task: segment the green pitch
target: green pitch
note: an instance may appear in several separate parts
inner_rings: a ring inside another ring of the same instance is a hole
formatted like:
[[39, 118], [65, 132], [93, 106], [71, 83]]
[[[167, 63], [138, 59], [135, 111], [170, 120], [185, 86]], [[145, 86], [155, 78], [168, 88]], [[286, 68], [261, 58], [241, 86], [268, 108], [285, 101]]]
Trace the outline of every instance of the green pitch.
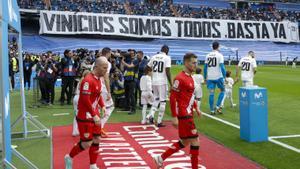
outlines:
[[[299, 124], [300, 118], [300, 69], [293, 69], [289, 67], [277, 66], [259, 66], [255, 79], [255, 84], [268, 88], [269, 114], [269, 136], [291, 135], [300, 134], [300, 128]], [[297, 169], [300, 165], [300, 154], [284, 148], [270, 142], [262, 143], [248, 143], [239, 139], [239, 130], [221, 123], [202, 115], [201, 119], [197, 118], [195, 120], [199, 131], [217, 142], [250, 159], [267, 168], [274, 169]], [[38, 116], [37, 119], [50, 128], [54, 126], [71, 125], [73, 118], [73, 111], [72, 106], [60, 106], [58, 102], [52, 106], [43, 106], [39, 108], [30, 108], [32, 93], [26, 91], [27, 103], [27, 110], [33, 115]], [[51, 145], [50, 139], [38, 139], [22, 141], [13, 141], [13, 144], [18, 146], [17, 150], [19, 151], [41, 169], [47, 169], [51, 167]], [[235, 108], [231, 108], [228, 102], [225, 102], [224, 114], [216, 116], [232, 123], [239, 125], [239, 111], [238, 106]], [[115, 111], [111, 117], [110, 122], [140, 121], [141, 115], [140, 110], [136, 114], [130, 116], [125, 113]], [[13, 92], [11, 95], [11, 107], [12, 121], [13, 123], [21, 111], [20, 104], [20, 96], [18, 92]], [[277, 140], [300, 149], [300, 138], [278, 139]], [[208, 113], [208, 93], [205, 86], [203, 86], [203, 98], [201, 110]], [[234, 102], [238, 104], [238, 88], [241, 86], [241, 81], [235, 85], [233, 94]], [[182, 70], [182, 66], [172, 66], [172, 73], [173, 77]], [[16, 163], [18, 168], [25, 168], [22, 163], [14, 158], [14, 162]], [[232, 75], [235, 76], [235, 67], [225, 67], [232, 71]], [[170, 114], [168, 106], [167, 109], [165, 119], [170, 119]], [[69, 115], [61, 116], [52, 116], [58, 113], [69, 113]], [[56, 96], [57, 100], [60, 96], [60, 89], [57, 89]], [[19, 125], [16, 130], [20, 129]]]

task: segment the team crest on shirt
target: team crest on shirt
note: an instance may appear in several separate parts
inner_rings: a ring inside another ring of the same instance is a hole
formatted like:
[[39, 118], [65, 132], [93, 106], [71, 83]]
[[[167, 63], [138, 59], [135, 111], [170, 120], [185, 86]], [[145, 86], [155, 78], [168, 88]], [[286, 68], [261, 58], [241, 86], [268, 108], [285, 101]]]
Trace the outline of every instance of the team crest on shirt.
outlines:
[[87, 82], [85, 82], [83, 86], [83, 90], [89, 90], [89, 83]]
[[90, 136], [90, 133], [84, 133], [84, 137], [87, 138]]

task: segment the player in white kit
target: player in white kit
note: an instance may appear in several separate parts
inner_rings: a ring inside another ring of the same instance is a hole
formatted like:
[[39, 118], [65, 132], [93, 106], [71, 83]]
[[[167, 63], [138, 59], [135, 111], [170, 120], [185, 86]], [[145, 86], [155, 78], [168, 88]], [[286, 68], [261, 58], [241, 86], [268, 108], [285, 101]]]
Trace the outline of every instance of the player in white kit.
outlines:
[[170, 71], [171, 65], [171, 60], [170, 56], [168, 56], [169, 51], [169, 47], [165, 45], [161, 47], [161, 52], [158, 54], [153, 56], [150, 60], [147, 66], [148, 67], [152, 69], [152, 86], [154, 98], [155, 99], [152, 106], [149, 114], [146, 118], [151, 122], [149, 123], [154, 123], [154, 120], [153, 120], [156, 109], [157, 110], [159, 104], [159, 112], [157, 121], [157, 125], [158, 127], [162, 127], [166, 126], [162, 123], [162, 121], [165, 111], [167, 97], [168, 87], [168, 80], [171, 87], [172, 85], [171, 75]]
[[256, 65], [255, 55], [253, 51], [249, 51], [247, 56], [243, 57], [239, 62], [236, 71], [237, 78], [239, 73], [239, 67], [241, 70], [241, 78], [243, 86], [246, 87], [253, 86], [254, 84], [253, 80], [256, 73], [257, 63]]
[[[111, 95], [110, 84], [109, 77], [110, 71], [112, 67], [111, 63], [108, 61], [108, 67], [106, 75], [102, 78], [100, 78], [102, 85], [102, 91], [101, 95], [104, 100], [105, 107], [106, 109], [105, 113], [101, 118], [101, 129], [102, 129], [101, 133], [101, 137], [104, 138], [108, 137], [105, 131], [104, 132], [104, 127], [114, 109], [114, 104]], [[104, 57], [108, 60], [111, 56], [111, 49], [107, 47], [106, 47], [102, 49], [99, 57]], [[95, 66], [92, 66], [92, 70], [93, 68]]]
[[197, 68], [195, 74], [192, 76], [194, 80], [195, 84], [195, 99], [197, 102], [198, 108], [201, 112], [200, 106], [201, 108], [200, 104], [201, 106], [201, 100], [203, 95], [202, 92], [202, 84], [204, 84], [204, 78], [201, 73], [202, 72], [201, 68]]
[[142, 76], [140, 80], [141, 98], [141, 103], [143, 107], [142, 112], [142, 117], [141, 124], [145, 124], [146, 122], [146, 116], [147, 108], [148, 104], [152, 105], [153, 103], [153, 99], [154, 99], [152, 91], [152, 79], [151, 74], [152, 76], [151, 68], [150, 70], [147, 66], [144, 71], [144, 75]]
[[233, 103], [232, 89], [234, 84], [236, 83], [231, 76], [231, 71], [227, 71], [226, 73], [225, 86], [225, 95], [222, 102], [221, 107], [224, 107], [224, 103], [227, 97], [229, 99], [231, 106], [231, 107], [235, 107], [237, 105]]
[[[208, 54], [207, 55], [205, 59], [204, 72], [204, 78], [206, 82], [208, 90], [209, 90], [209, 99], [210, 113], [213, 115], [217, 112], [221, 114], [222, 113], [222, 109], [221, 104], [224, 97], [225, 91], [224, 81], [226, 76], [226, 72], [224, 63], [224, 59], [223, 55], [219, 52], [219, 43], [214, 41], [212, 45], [213, 51]], [[216, 85], [220, 90], [220, 94], [219, 94], [217, 102], [216, 107], [214, 107], [214, 96]]]

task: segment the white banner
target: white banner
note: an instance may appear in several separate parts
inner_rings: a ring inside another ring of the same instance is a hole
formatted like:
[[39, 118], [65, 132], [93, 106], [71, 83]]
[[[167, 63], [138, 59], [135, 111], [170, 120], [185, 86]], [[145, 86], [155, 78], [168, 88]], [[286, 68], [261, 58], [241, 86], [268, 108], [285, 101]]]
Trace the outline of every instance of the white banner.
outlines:
[[93, 34], [106, 35], [123, 36], [141, 38], [181, 39], [230, 40], [244, 40], [267, 41], [283, 42], [287, 43], [292, 42], [299, 42], [299, 38], [298, 23], [288, 21], [278, 22], [250, 21], [224, 20], [204, 19], [169, 17], [142, 16], [130, 15], [104, 14], [94, 13], [51, 11], [40, 11], [40, 34]]

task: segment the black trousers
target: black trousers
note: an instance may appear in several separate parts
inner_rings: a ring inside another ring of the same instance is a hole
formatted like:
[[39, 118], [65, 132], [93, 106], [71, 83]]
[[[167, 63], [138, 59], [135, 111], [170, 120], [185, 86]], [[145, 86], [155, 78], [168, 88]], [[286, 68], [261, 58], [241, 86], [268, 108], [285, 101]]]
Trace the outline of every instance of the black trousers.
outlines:
[[33, 72], [24, 72], [24, 86], [26, 89], [26, 82], [28, 85], [28, 90], [30, 88], [31, 82], [31, 73]]
[[46, 101], [46, 88], [47, 90], [46, 85], [45, 78], [38, 78], [39, 85], [41, 94], [41, 99], [42, 101]]
[[13, 90], [15, 87], [15, 81], [14, 74], [16, 73], [12, 72], [10, 77], [12, 88]]
[[124, 83], [125, 93], [125, 97], [127, 101], [127, 104], [125, 105], [129, 106], [128, 109], [129, 107], [131, 111], [135, 111], [136, 107], [135, 96], [135, 91], [136, 85], [135, 81], [125, 81]]
[[61, 102], [64, 103], [65, 99], [65, 94], [67, 97], [67, 102], [68, 104], [71, 103], [72, 95], [74, 86], [75, 78], [76, 77], [62, 77], [62, 83], [61, 98]]
[[45, 88], [46, 86], [45, 99], [48, 104], [49, 103], [53, 104], [54, 103], [55, 93], [55, 81], [52, 79], [49, 79], [45, 80]]

